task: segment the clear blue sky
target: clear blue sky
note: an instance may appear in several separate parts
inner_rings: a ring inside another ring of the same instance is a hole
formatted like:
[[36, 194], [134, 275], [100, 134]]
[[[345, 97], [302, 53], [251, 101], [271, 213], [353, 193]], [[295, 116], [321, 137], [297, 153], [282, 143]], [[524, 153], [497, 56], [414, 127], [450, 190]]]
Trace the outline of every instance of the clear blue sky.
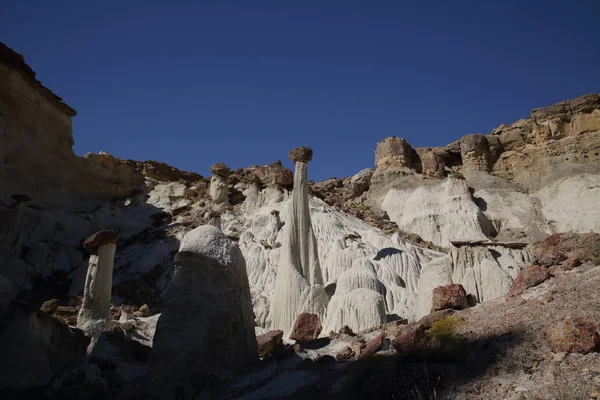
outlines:
[[203, 1], [92, 1], [0, 0], [0, 39], [25, 56], [41, 81], [79, 112], [74, 121], [75, 153], [106, 151], [121, 158], [158, 160], [208, 176], [211, 163], [224, 162], [235, 168], [282, 159], [289, 166], [287, 151], [302, 144], [312, 146], [316, 157], [309, 168], [310, 179], [347, 176], [373, 164], [376, 142], [391, 135], [404, 137], [415, 147], [444, 145], [468, 133], [486, 133], [502, 123], [510, 123], [529, 114], [531, 109], [592, 92], [600, 92], [600, 1], [376, 1], [229, 1], [225, 0]]

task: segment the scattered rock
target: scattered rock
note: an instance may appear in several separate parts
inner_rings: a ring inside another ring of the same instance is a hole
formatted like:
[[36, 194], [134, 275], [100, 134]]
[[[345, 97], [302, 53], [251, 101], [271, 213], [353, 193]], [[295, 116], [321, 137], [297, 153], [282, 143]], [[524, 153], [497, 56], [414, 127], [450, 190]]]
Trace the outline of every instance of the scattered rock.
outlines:
[[344, 360], [349, 360], [354, 358], [356, 354], [354, 350], [348, 346], [346, 346], [336, 354], [335, 359], [339, 361]]
[[134, 311], [134, 316], [139, 317], [149, 317], [151, 314], [149, 306], [147, 304], [143, 304], [135, 313]]
[[316, 314], [306, 313], [301, 313], [297, 318], [294, 325], [292, 333], [290, 335], [290, 339], [295, 340], [301, 342], [309, 342], [317, 339], [322, 330], [322, 326], [321, 322], [319, 318]]
[[399, 354], [406, 354], [416, 350], [420, 345], [425, 335], [425, 326], [422, 324], [415, 324], [404, 331], [391, 342], [391, 344], [395, 351]]
[[461, 284], [452, 284], [436, 287], [433, 291], [433, 303], [432, 312], [449, 308], [456, 309], [463, 309], [468, 307], [469, 305], [466, 292]]
[[368, 342], [364, 348], [361, 352], [359, 358], [362, 359], [371, 356], [381, 349], [383, 341], [386, 336], [386, 332], [382, 332], [376, 337]]
[[555, 354], [553, 358], [553, 361], [560, 363], [561, 362], [564, 360], [567, 354], [566, 352], [559, 352]]
[[522, 270], [513, 284], [509, 292], [509, 296], [514, 296], [518, 295], [522, 293], [527, 289], [534, 286], [538, 285], [543, 282], [550, 278], [550, 273], [547, 268], [539, 265], [529, 265]]
[[40, 306], [40, 310], [50, 314], [54, 313], [57, 310], [58, 306], [58, 300], [56, 299], [52, 299], [45, 302]]
[[546, 338], [553, 352], [557, 353], [562, 352], [572, 353], [573, 352], [585, 354], [595, 349], [600, 343], [600, 336], [595, 325], [580, 318], [572, 319], [569, 318], [549, 327], [546, 331]]
[[352, 330], [351, 328], [346, 325], [343, 326], [343, 327], [339, 329], [339, 333], [341, 334], [345, 334], [351, 336], [356, 336], [356, 335]]
[[272, 249], [272, 247], [266, 240], [262, 239], [261, 238], [260, 243], [263, 247], [263, 248], [268, 249]]
[[264, 358], [275, 354], [277, 349], [281, 347], [282, 343], [283, 331], [281, 330], [273, 330], [261, 335], [257, 336], [257, 341], [259, 356], [262, 358]]

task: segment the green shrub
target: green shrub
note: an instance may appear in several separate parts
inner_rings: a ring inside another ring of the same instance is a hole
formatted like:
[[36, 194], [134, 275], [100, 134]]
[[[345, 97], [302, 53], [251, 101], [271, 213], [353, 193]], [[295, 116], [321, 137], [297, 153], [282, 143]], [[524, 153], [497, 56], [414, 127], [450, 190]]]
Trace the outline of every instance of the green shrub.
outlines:
[[450, 315], [435, 322], [430, 329], [429, 332], [435, 339], [442, 343], [447, 343], [452, 341], [455, 337], [456, 328], [464, 321], [460, 318], [455, 316]]

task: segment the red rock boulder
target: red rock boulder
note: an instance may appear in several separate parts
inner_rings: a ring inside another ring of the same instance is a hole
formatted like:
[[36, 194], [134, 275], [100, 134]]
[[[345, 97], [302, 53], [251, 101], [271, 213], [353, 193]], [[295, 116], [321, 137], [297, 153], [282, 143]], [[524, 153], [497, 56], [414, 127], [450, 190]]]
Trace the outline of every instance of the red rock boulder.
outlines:
[[584, 354], [596, 349], [600, 342], [600, 336], [597, 331], [597, 327], [592, 323], [579, 318], [574, 319], [567, 319], [549, 327], [546, 331], [546, 338], [553, 352], [575, 352]]
[[514, 296], [518, 295], [522, 293], [527, 289], [534, 286], [538, 285], [543, 282], [550, 278], [550, 273], [546, 267], [537, 265], [529, 265], [522, 270], [513, 284], [509, 292], [509, 296]]
[[366, 345], [362, 350], [359, 357], [361, 359], [368, 357], [374, 354], [381, 349], [384, 340], [386, 336], [386, 332], [382, 332], [376, 337], [369, 341]]
[[407, 326], [391, 343], [391, 344], [395, 351], [399, 354], [406, 354], [411, 352], [418, 348], [425, 336], [425, 325], [417, 323], [413, 325]]
[[262, 358], [272, 355], [277, 352], [277, 349], [281, 347], [282, 343], [283, 331], [281, 330], [273, 330], [261, 335], [257, 336], [257, 341], [259, 356]]
[[296, 319], [292, 333], [290, 335], [290, 339], [295, 340], [301, 342], [309, 342], [317, 339], [322, 329], [322, 325], [319, 318], [316, 314], [306, 313], [301, 313]]
[[468, 307], [469, 305], [466, 292], [462, 285], [458, 284], [452, 284], [436, 287], [433, 291], [433, 304], [432, 311], [436, 311], [444, 309], [463, 309]]

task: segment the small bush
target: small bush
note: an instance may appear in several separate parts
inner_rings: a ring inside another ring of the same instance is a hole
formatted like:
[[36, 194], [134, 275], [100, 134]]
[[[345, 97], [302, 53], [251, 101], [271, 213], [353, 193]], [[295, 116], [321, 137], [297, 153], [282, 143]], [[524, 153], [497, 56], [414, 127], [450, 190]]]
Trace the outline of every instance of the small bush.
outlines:
[[455, 338], [455, 334], [456, 328], [464, 321], [460, 318], [455, 316], [450, 315], [435, 322], [430, 329], [429, 332], [435, 339], [442, 343], [447, 343], [451, 341]]

